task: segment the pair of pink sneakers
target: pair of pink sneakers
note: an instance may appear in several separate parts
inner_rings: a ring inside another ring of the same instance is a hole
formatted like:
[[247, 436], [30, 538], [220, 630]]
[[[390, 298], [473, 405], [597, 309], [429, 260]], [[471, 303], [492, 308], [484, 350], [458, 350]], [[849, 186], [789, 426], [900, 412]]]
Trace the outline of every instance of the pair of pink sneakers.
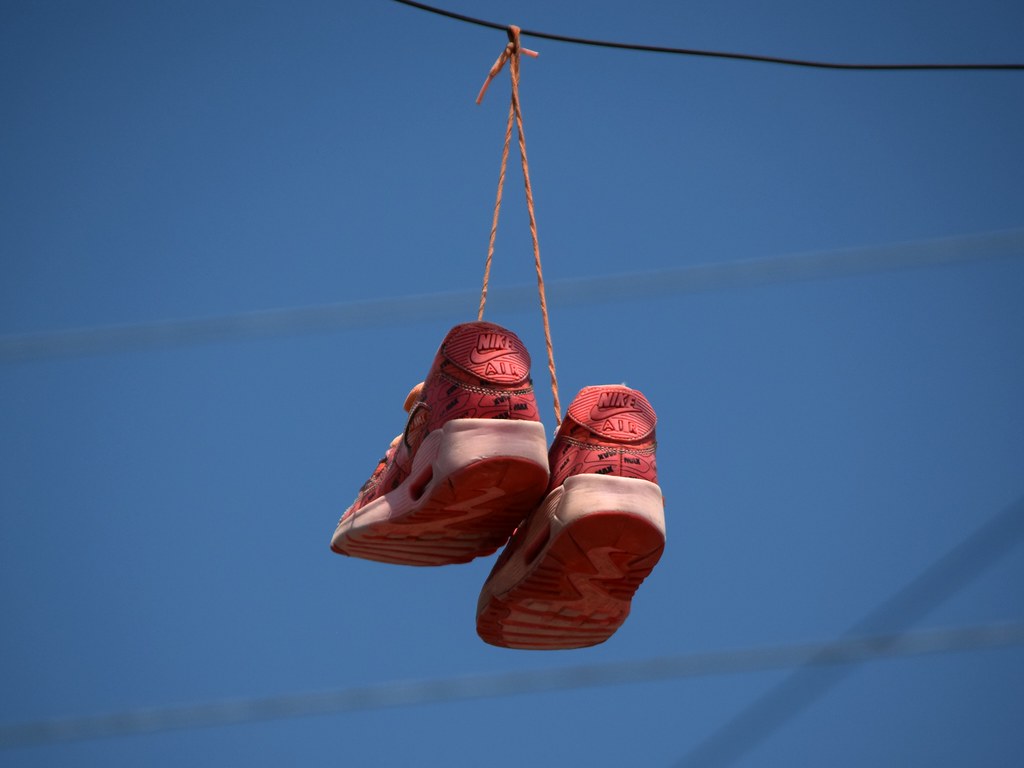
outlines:
[[655, 412], [641, 392], [620, 385], [585, 387], [574, 399], [549, 451], [535, 401], [527, 351], [517, 335], [492, 323], [474, 322], [453, 327], [442, 343], [424, 383], [413, 389], [406, 402], [408, 421], [338, 524], [330, 546], [337, 553], [385, 562], [413, 565], [464, 563], [505, 546], [482, 589], [477, 607], [477, 632], [489, 644], [513, 648], [550, 649], [586, 647], [606, 641], [628, 617], [632, 596], [660, 558], [665, 542], [664, 505], [656, 474]]

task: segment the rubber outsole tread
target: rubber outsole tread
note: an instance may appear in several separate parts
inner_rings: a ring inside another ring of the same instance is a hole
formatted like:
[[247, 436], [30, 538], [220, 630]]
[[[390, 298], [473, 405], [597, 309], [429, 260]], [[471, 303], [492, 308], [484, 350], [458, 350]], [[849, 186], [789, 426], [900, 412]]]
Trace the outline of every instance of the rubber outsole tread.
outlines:
[[610, 638], [629, 615], [632, 597], [659, 560], [664, 548], [664, 533], [638, 517], [616, 513], [594, 513], [569, 525], [548, 542], [524, 577], [503, 594], [489, 596], [480, 606], [477, 619], [478, 634], [488, 643], [505, 647], [527, 649], [568, 649], [596, 645]]

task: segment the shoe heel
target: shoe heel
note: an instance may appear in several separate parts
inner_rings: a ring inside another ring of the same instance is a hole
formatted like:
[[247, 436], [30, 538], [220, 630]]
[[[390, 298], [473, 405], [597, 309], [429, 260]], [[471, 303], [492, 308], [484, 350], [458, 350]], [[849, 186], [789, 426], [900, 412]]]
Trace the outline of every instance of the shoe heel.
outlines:
[[660, 532], [663, 539], [665, 534], [664, 503], [660, 487], [654, 483], [642, 479], [592, 474], [569, 476], [561, 486], [563, 490], [558, 509], [554, 514], [562, 528], [588, 515], [613, 513], [624, 516], [624, 523], [633, 517]]

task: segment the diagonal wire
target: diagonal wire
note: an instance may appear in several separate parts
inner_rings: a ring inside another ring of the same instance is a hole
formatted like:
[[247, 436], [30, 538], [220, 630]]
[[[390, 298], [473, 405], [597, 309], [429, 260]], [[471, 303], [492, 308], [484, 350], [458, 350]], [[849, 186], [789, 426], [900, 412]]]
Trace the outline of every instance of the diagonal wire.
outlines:
[[[1024, 64], [1020, 63], [843, 63], [818, 61], [763, 55], [693, 49], [598, 40], [522, 29], [521, 35], [560, 42], [623, 50], [727, 59], [803, 67], [842, 70], [905, 70], [1024, 70]], [[395, 0], [395, 2], [459, 21], [492, 29], [505, 30], [508, 26], [435, 7], [411, 0]]]
[[[881, 246], [801, 253], [723, 263], [707, 263], [657, 271], [554, 281], [547, 284], [552, 303], [563, 308], [596, 304], [606, 306], [610, 295], [618, 301], [645, 300], [781, 283], [831, 279], [910, 269], [1024, 257], [1024, 228]], [[480, 296], [472, 291], [450, 292], [240, 313], [222, 316], [91, 327], [0, 336], [0, 363], [90, 355], [132, 352], [148, 349], [322, 332], [356, 330], [468, 317]], [[524, 285], [491, 290], [492, 304], [505, 313], [531, 308], [537, 289]]]
[[1014, 623], [848, 638], [834, 641], [690, 654], [643, 660], [479, 676], [392, 683], [316, 693], [304, 693], [147, 710], [134, 710], [113, 714], [0, 725], [0, 749], [33, 746], [186, 729], [227, 726], [253, 722], [511, 696], [763, 671], [806, 664], [818, 666], [861, 663], [871, 660], [1010, 647], [1024, 645], [1024, 623]]
[[[846, 639], [885, 631], [896, 632], [910, 626], [988, 568], [1019, 543], [1024, 534], [1024, 497], [991, 518], [958, 544], [935, 561], [910, 582], [855, 622], [840, 639]], [[732, 765], [824, 695], [853, 672], [855, 665], [818, 670], [821, 660], [814, 656], [701, 742], [677, 764], [681, 768], [692, 766], [715, 768]]]

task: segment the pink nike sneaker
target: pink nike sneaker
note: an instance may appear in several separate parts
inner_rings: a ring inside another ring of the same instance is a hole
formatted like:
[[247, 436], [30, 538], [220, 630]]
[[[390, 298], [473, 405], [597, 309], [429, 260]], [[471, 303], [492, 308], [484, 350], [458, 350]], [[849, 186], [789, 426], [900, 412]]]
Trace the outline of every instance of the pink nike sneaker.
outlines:
[[545, 433], [540, 421], [530, 377], [530, 357], [518, 336], [501, 327], [487, 322], [473, 322], [453, 327], [442, 343], [424, 383], [413, 389], [405, 403], [409, 416], [404, 433], [396, 437], [356, 499], [341, 517], [330, 544], [334, 552], [384, 562], [413, 565], [439, 565], [464, 562], [495, 552], [544, 495], [549, 475]]
[[642, 393], [623, 386], [598, 386], [582, 389], [570, 406], [550, 451], [551, 480], [545, 500], [513, 534], [481, 590], [477, 613], [477, 631], [481, 638], [492, 645], [525, 649], [561, 649], [591, 646], [607, 640], [627, 619], [633, 594], [658, 562], [665, 545], [664, 505], [656, 474], [655, 412]]

